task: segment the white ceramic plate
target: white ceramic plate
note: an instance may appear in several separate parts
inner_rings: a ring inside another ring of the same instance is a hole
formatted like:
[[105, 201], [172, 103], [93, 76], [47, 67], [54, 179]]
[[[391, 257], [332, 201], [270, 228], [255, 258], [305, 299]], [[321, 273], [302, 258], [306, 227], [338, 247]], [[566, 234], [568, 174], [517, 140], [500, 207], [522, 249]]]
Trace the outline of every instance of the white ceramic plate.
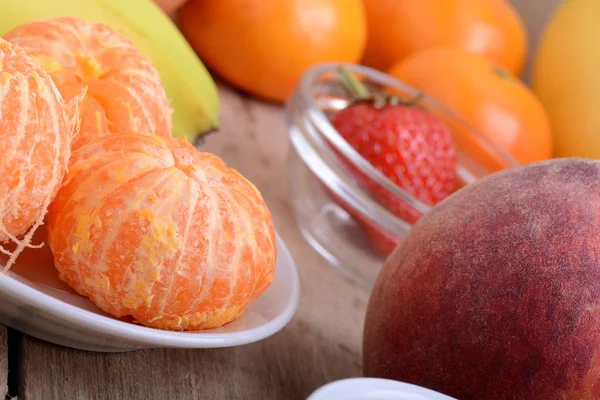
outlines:
[[419, 386], [391, 380], [375, 378], [352, 378], [332, 382], [318, 389], [309, 396], [306, 400], [457, 400], [448, 396], [442, 394]]
[[[172, 332], [148, 328], [113, 318], [104, 313], [88, 300], [74, 292], [60, 280], [54, 267], [52, 255], [47, 245], [41, 250], [27, 250], [20, 257], [17, 264], [5, 275], [0, 275], [0, 322], [24, 333], [52, 343], [79, 349], [104, 352], [125, 351], [151, 347], [202, 348], [229, 347], [255, 342], [270, 336], [284, 327], [295, 313], [299, 300], [299, 280], [294, 262], [284, 242], [277, 236], [278, 255], [274, 281], [268, 289], [248, 307], [239, 319], [221, 328], [196, 332]], [[45, 234], [44, 229], [35, 235], [43, 241]]]

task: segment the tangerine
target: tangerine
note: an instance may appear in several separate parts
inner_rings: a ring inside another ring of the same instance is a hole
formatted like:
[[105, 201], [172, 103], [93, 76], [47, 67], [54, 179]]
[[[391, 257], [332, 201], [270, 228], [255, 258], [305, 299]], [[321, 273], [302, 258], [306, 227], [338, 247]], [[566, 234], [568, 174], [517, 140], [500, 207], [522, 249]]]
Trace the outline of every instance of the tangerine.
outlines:
[[364, 0], [368, 31], [366, 49], [363, 61], [366, 65], [385, 71], [411, 54], [431, 47], [446, 46], [456, 47], [487, 58], [515, 75], [519, 75], [523, 68], [527, 51], [526, 32], [524, 25], [515, 9], [508, 1], [500, 0]]
[[292, 91], [297, 81], [305, 70], [317, 63], [330, 62], [359, 62], [363, 52], [366, 38], [365, 18], [361, 0], [230, 0], [224, 1], [202, 0], [190, 0], [179, 10], [177, 16], [181, 30], [200, 57], [214, 72], [234, 85], [257, 96], [276, 102], [284, 102]]
[[271, 215], [258, 190], [241, 175], [213, 154], [200, 152], [182, 139], [165, 139], [155, 135], [125, 134], [103, 137], [87, 144], [73, 152], [70, 170], [48, 214], [48, 239], [60, 278], [80, 294], [89, 298], [102, 310], [117, 317], [132, 317], [144, 326], [173, 330], [195, 330], [219, 327], [239, 317], [245, 308], [273, 282], [276, 256], [275, 234]]
[[29, 56], [19, 47], [0, 38], [0, 132], [0, 153], [2, 157], [0, 164], [0, 242], [17, 244], [15, 248], [10, 251], [0, 245], [0, 251], [10, 257], [4, 268], [5, 271], [13, 264], [20, 253], [27, 247], [32, 246], [30, 242], [37, 228], [42, 224], [48, 208], [60, 185], [67, 168], [70, 152], [70, 144], [75, 131], [75, 123], [76, 114], [71, 112], [48, 74]]
[[129, 40], [105, 24], [85, 21], [70, 17], [60, 17], [44, 20], [32, 21], [21, 25], [4, 35], [5, 39], [22, 47], [50, 73], [62, 95], [67, 101], [87, 88], [87, 93], [80, 107], [81, 125], [79, 135], [74, 140], [72, 145], [74, 149], [95, 138], [117, 132], [147, 132], [167, 136], [171, 135], [171, 118], [172, 112], [158, 72], [149, 59], [135, 48]]
[[540, 101], [522, 81], [499, 68], [486, 59], [456, 48], [440, 48], [427, 49], [411, 56], [391, 68], [388, 73], [443, 103], [471, 124], [490, 140], [508, 152], [518, 161], [523, 164], [547, 159], [552, 157], [553, 142], [550, 122], [545, 110]]

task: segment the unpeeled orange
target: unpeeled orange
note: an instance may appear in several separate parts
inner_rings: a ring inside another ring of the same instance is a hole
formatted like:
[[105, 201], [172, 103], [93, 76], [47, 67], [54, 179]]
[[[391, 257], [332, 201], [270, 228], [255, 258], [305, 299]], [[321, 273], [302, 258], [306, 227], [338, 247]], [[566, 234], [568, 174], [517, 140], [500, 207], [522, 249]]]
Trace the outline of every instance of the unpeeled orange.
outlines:
[[31, 55], [50, 73], [62, 95], [67, 100], [87, 89], [80, 111], [81, 122], [80, 133], [73, 143], [73, 149], [97, 137], [120, 132], [145, 132], [154, 133], [168, 137], [171, 133], [171, 118], [172, 112], [158, 72], [149, 59], [137, 50], [129, 40], [106, 25], [68, 17], [62, 17], [45, 20], [37, 20], [21, 25], [4, 35], [5, 39], [22, 47]]
[[366, 38], [365, 17], [361, 0], [221, 0], [190, 0], [177, 13], [180, 28], [200, 57], [217, 75], [240, 88], [259, 97], [278, 102], [284, 102], [290, 94], [303, 72], [314, 64], [326, 62], [358, 62], [362, 56]]
[[382, 70], [386, 70], [415, 52], [438, 46], [449, 46], [458, 48], [487, 58], [515, 75], [519, 75], [522, 70], [527, 51], [526, 32], [524, 25], [515, 9], [508, 0], [363, 0], [366, 14], [368, 31], [366, 48], [363, 62], [367, 65]]
[[30, 241], [35, 231], [43, 222], [48, 207], [55, 195], [66, 171], [69, 157], [71, 140], [75, 130], [75, 113], [69, 110], [49, 75], [30, 57], [20, 48], [0, 38], [0, 155], [0, 242], [17, 244], [11, 252], [0, 246], [0, 251], [10, 256], [5, 268], [9, 268], [24, 249], [31, 245]]
[[154, 135], [124, 134], [100, 138], [81, 147], [73, 153], [71, 167], [65, 181], [50, 209], [48, 220], [49, 242], [60, 277], [83, 296], [87, 296], [101, 309], [117, 317], [130, 316], [143, 325], [161, 329], [192, 330], [219, 327], [239, 317], [243, 310], [273, 282], [276, 255], [275, 234], [271, 215], [257, 189], [236, 171], [230, 168], [217, 156], [200, 152], [191, 145], [179, 139], [164, 139]]

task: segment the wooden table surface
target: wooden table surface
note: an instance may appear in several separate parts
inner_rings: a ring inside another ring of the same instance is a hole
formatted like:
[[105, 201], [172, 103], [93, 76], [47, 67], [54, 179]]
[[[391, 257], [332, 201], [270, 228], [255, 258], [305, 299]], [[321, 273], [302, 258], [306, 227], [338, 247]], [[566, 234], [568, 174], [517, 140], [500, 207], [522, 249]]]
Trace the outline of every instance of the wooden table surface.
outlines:
[[221, 131], [207, 138], [203, 148], [220, 156], [252, 181], [262, 193], [273, 214], [276, 228], [289, 247], [296, 261], [301, 282], [301, 301], [295, 317], [282, 331], [261, 342], [233, 348], [189, 350], [155, 349], [116, 354], [100, 354], [69, 349], [43, 342], [0, 326], [0, 390], [10, 389], [8, 393], [21, 399], [55, 399], [60, 400], [83, 399], [182, 399], [258, 399], [303, 399], [326, 382], [361, 375], [362, 326], [368, 295], [367, 290], [351, 281], [326, 263], [304, 240], [296, 226], [288, 193], [286, 157], [290, 147], [282, 108], [257, 101], [220, 85], [221, 108]]

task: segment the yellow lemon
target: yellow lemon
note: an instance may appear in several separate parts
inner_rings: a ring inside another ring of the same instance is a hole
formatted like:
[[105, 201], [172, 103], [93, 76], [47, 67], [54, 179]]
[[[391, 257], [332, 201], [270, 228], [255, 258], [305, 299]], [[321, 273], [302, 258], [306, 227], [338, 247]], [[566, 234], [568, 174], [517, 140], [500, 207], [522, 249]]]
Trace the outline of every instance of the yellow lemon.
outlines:
[[565, 0], [552, 15], [541, 35], [539, 45], [535, 55], [531, 79], [533, 89], [546, 109], [551, 121], [555, 147], [555, 157], [579, 157], [600, 158], [600, 0]]

